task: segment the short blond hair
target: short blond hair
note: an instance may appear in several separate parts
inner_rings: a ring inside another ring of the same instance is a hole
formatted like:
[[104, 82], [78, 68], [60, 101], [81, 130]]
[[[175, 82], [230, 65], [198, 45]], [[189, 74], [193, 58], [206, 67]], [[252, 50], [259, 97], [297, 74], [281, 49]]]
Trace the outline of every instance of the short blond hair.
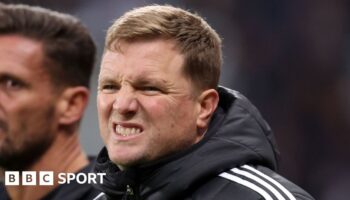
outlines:
[[178, 49], [184, 56], [185, 60], [183, 69], [184, 75], [188, 77], [194, 84], [197, 88], [202, 89], [216, 88], [218, 84], [222, 62], [221, 40], [215, 30], [211, 28], [207, 22], [197, 14], [193, 14], [180, 8], [167, 5], [153, 5], [134, 9], [126, 13], [115, 21], [108, 30], [106, 38], [106, 49], [111, 50], [117, 50], [121, 41], [130, 42], [141, 40], [149, 40], [159, 38], [174, 40]]

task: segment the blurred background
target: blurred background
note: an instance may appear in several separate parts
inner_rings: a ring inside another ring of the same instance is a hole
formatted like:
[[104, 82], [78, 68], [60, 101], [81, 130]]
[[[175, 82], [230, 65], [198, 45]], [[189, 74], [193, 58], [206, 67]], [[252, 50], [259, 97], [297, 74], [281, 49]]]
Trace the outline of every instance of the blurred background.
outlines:
[[132, 8], [154, 3], [175, 5], [196, 12], [205, 18], [209, 23], [223, 38], [224, 65], [222, 69], [221, 84], [242, 92], [255, 104], [274, 130], [281, 153], [279, 172], [305, 189], [318, 200], [350, 200], [350, 0], [320, 0], [316, 1], [298, 0], [172, 0], [165, 1], [131, 0], [126, 1], [116, 0], [0, 0], [5, 3], [21, 3], [41, 6], [72, 14], [81, 19], [91, 32], [98, 46], [98, 54], [95, 72], [92, 78], [92, 97], [81, 128], [81, 139], [85, 149], [90, 154], [96, 154], [102, 146], [98, 128], [96, 105], [96, 93], [98, 68], [103, 48], [105, 32], [113, 20]]

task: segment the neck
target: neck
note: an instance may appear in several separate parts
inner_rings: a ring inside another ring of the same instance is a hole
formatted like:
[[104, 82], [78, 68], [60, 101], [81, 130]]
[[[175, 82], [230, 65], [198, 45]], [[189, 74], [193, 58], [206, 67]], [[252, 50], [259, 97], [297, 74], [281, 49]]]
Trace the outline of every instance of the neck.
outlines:
[[39, 176], [39, 171], [54, 171], [54, 186], [40, 186], [37, 178], [37, 186], [6, 186], [6, 189], [12, 200], [32, 200], [39, 199], [43, 197], [58, 186], [57, 180], [58, 174], [62, 172], [67, 173], [72, 173], [77, 172], [87, 165], [88, 163], [86, 156], [81, 147], [79, 141], [78, 133], [69, 134], [63, 133], [57, 135], [56, 139], [53, 143], [40, 159], [25, 171], [36, 171], [38, 178]]

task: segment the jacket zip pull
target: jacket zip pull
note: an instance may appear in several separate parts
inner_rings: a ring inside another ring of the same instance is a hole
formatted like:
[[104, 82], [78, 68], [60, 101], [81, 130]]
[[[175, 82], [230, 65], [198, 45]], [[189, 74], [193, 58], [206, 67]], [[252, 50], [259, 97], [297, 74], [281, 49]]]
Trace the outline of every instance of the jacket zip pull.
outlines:
[[135, 200], [134, 192], [131, 186], [129, 185], [127, 185], [127, 191], [126, 189], [127, 199], [133, 200], [134, 198]]

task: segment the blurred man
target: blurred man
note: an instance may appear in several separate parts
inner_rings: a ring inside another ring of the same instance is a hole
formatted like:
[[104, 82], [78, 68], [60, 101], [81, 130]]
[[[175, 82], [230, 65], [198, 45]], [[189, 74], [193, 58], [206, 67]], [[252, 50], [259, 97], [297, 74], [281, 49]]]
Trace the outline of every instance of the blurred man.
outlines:
[[105, 51], [103, 56], [99, 78], [98, 101], [99, 124], [102, 138], [106, 146], [99, 154], [95, 171], [108, 173], [99, 188], [104, 191], [95, 199], [134, 199], [167, 200], [173, 199], [224, 200], [240, 199], [244, 200], [277, 199], [281, 200], [298, 199], [313, 199], [310, 195], [294, 184], [275, 173], [277, 151], [272, 132], [257, 110], [247, 99], [237, 92], [223, 87], [218, 87], [221, 63], [221, 40], [215, 31], [200, 17], [178, 8], [157, 5], [139, 8], [128, 12], [113, 23], [107, 34]]
[[[21, 5], [0, 5], [0, 156], [0, 166], [3, 171], [53, 171], [55, 175], [62, 172], [68, 173], [87, 172], [92, 168], [79, 142], [79, 124], [88, 101], [89, 93], [89, 80], [94, 66], [95, 46], [85, 27], [74, 17], [41, 8]], [[39, 180], [36, 186], [1, 186], [0, 199], [26, 200], [41, 199], [87, 199], [95, 195], [96, 191], [90, 184], [80, 185], [76, 182], [58, 187], [57, 180], [53, 186], [39, 186]]]

